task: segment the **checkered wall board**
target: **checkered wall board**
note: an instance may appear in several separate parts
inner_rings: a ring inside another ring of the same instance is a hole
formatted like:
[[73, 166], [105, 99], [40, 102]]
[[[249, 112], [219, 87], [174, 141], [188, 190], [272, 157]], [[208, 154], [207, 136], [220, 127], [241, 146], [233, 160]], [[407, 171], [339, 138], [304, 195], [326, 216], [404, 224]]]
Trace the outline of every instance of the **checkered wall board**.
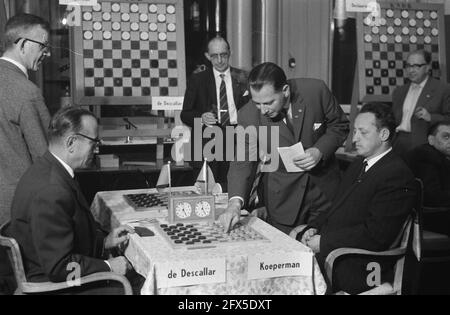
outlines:
[[404, 68], [408, 54], [412, 51], [420, 49], [426, 49], [432, 53], [432, 68], [433, 76], [446, 80], [444, 10], [443, 5], [435, 4], [421, 4], [381, 3], [381, 15], [378, 26], [371, 24], [369, 13], [358, 14], [357, 21], [357, 40], [358, 54], [360, 101], [365, 102], [373, 101], [390, 102], [392, 93], [396, 87], [407, 83], [406, 74]]
[[73, 52], [71, 62], [72, 82], [72, 89], [75, 105], [147, 105], [151, 103], [151, 97], [158, 96], [183, 96], [186, 88], [185, 59], [184, 25], [182, 0], [135, 0], [128, 1], [106, 0], [99, 0], [96, 6], [83, 6], [81, 12], [81, 25], [71, 28], [71, 40]]

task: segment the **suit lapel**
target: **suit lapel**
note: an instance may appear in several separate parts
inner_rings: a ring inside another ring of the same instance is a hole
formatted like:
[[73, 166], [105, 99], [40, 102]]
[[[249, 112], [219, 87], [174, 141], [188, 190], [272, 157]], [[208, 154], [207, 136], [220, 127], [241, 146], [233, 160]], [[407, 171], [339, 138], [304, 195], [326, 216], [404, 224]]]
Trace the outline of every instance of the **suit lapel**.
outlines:
[[399, 105], [393, 108], [395, 114], [395, 118], [396, 116], [398, 121], [399, 120], [401, 121], [403, 114], [403, 105], [410, 87], [410, 83], [408, 83], [408, 84], [399, 88], [400, 90], [398, 98], [400, 100], [396, 103]]
[[306, 108], [306, 104], [304, 101], [303, 97], [297, 92], [292, 90], [292, 86], [291, 89], [292, 97], [291, 101], [292, 111], [292, 118], [294, 130], [294, 142], [298, 142], [300, 138], [300, 134], [302, 130], [303, 124]]
[[239, 74], [235, 69], [230, 67], [231, 78], [232, 80], [233, 96], [235, 105], [237, 110], [239, 110], [242, 105], [241, 102], [239, 102], [241, 96], [240, 93], [240, 87]]
[[[211, 69], [206, 70], [208, 71], [207, 90], [209, 94], [209, 99], [210, 101], [208, 105], [207, 103], [208, 108], [204, 109], [207, 111], [211, 111], [212, 109], [213, 112], [217, 111], [217, 106], [220, 104], [217, 104], [217, 93], [215, 80], [213, 70]], [[215, 108], [212, 108], [214, 104]]]
[[436, 87], [436, 83], [433, 78], [429, 77], [429, 78], [422, 91], [417, 102], [417, 106], [419, 106], [428, 109], [427, 105], [431, 97], [434, 93]]

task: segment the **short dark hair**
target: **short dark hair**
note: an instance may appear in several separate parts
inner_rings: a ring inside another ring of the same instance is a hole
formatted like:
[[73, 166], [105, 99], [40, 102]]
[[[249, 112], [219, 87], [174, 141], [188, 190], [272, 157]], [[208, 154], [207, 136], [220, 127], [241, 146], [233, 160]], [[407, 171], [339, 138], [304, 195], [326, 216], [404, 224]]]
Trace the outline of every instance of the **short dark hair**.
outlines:
[[422, 49], [418, 50], [416, 50], [412, 52], [408, 55], [408, 59], [410, 55], [421, 55], [425, 61], [428, 65], [430, 64], [432, 60], [432, 56], [430, 52], [426, 50]]
[[428, 130], [428, 136], [432, 135], [435, 137], [438, 131], [439, 127], [443, 126], [447, 126], [450, 127], [450, 119], [444, 119], [446, 120], [439, 121], [432, 124], [431, 125]]
[[30, 14], [21, 13], [10, 18], [7, 22], [5, 26], [4, 47], [5, 51], [6, 50], [10, 49], [18, 38], [25, 36], [28, 31], [32, 28], [36, 26], [40, 26], [50, 34], [50, 26], [48, 22], [42, 18], [38, 16]]
[[287, 78], [285, 72], [279, 66], [275, 64], [270, 62], [266, 62], [259, 65], [253, 68], [250, 73], [248, 81], [251, 88], [256, 91], [260, 91], [265, 85], [269, 84], [273, 86], [276, 92], [280, 92], [287, 83]]
[[394, 114], [392, 110], [391, 106], [384, 103], [377, 103], [368, 103], [363, 106], [358, 114], [367, 113], [371, 113], [375, 115], [376, 121], [376, 125], [379, 130], [383, 128], [387, 128], [390, 131], [389, 140], [391, 142], [396, 132], [396, 122]]
[[59, 110], [55, 113], [50, 122], [48, 130], [48, 137], [49, 143], [54, 143], [69, 133], [76, 133], [80, 132], [83, 128], [82, 121], [82, 117], [86, 116], [90, 116], [96, 119], [98, 118], [91, 112], [87, 110], [77, 107], [67, 107]]
[[209, 47], [212, 42], [217, 41], [221, 41], [225, 43], [229, 52], [231, 49], [231, 47], [228, 41], [223, 37], [219, 35], [213, 37], [207, 41], [206, 45], [204, 49], [205, 52], [209, 52]]

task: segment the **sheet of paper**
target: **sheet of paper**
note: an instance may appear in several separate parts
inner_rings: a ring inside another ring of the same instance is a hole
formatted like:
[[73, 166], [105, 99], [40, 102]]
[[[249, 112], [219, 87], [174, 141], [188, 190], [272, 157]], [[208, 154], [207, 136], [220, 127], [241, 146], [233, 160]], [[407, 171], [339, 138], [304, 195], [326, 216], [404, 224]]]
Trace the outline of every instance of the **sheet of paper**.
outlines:
[[278, 148], [278, 151], [284, 164], [287, 171], [290, 172], [303, 172], [304, 170], [294, 164], [293, 159], [299, 155], [305, 153], [301, 142], [298, 143], [290, 147], [282, 147]]

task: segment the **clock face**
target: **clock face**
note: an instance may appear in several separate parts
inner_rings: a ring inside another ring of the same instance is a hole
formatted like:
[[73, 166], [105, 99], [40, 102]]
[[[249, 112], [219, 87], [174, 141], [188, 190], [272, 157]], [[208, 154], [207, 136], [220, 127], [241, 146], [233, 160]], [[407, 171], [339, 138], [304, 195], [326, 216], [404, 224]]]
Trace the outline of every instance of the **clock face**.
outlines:
[[181, 202], [177, 204], [175, 208], [175, 213], [178, 218], [184, 219], [190, 217], [192, 213], [192, 209], [191, 205], [187, 202]]
[[195, 214], [199, 217], [201, 218], [206, 217], [210, 214], [211, 210], [211, 205], [206, 201], [200, 201], [202, 202], [198, 202], [195, 207]]

